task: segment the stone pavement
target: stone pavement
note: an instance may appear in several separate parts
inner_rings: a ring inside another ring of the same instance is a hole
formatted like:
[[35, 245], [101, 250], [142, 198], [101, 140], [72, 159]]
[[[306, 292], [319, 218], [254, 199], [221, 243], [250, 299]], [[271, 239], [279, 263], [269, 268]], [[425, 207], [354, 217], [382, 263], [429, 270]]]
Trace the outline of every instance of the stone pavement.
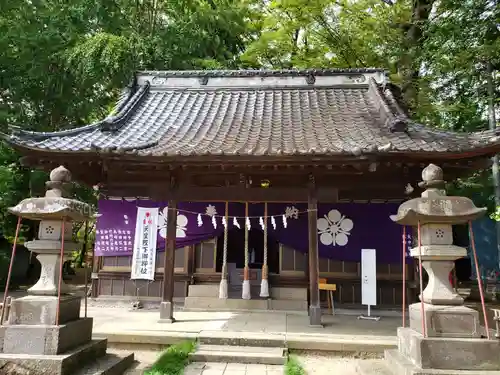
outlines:
[[184, 372], [184, 375], [283, 375], [283, 366], [277, 365], [245, 364], [233, 363], [217, 363], [211, 362], [203, 363], [198, 361], [187, 366]]
[[133, 335], [142, 334], [148, 334], [152, 336], [170, 334], [184, 334], [188, 337], [195, 336], [201, 332], [247, 332], [309, 337], [314, 336], [328, 337], [329, 335], [350, 337], [355, 336], [361, 338], [372, 339], [391, 340], [395, 343], [396, 328], [401, 325], [401, 317], [382, 317], [381, 321], [358, 320], [356, 315], [323, 315], [324, 328], [310, 327], [308, 318], [305, 314], [290, 312], [192, 312], [176, 311], [174, 315], [176, 322], [172, 324], [158, 322], [160, 313], [155, 309], [131, 310], [130, 306], [116, 307], [100, 307], [88, 306], [88, 316], [94, 317], [94, 335], [112, 335], [117, 333]]

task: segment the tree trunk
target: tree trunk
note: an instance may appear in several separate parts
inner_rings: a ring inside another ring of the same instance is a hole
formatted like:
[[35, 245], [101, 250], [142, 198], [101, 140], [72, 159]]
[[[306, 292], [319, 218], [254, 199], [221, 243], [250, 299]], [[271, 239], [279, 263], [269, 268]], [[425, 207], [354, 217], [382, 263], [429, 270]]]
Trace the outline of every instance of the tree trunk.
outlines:
[[420, 56], [424, 41], [424, 33], [428, 23], [430, 14], [435, 0], [415, 0], [413, 6], [411, 20], [408, 24], [403, 27], [406, 32], [404, 43], [404, 50], [403, 55], [399, 64], [399, 73], [403, 79], [402, 90], [402, 96], [411, 114], [418, 106], [419, 82], [421, 63]]

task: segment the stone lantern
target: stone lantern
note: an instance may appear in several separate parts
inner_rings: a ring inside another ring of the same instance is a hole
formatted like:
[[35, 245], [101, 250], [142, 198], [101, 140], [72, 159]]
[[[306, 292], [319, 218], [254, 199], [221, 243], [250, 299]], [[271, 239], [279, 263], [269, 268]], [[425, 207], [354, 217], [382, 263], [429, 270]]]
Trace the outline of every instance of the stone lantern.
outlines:
[[[422, 171], [422, 182], [418, 185], [425, 190], [420, 197], [401, 204], [396, 215], [391, 216], [392, 220], [402, 225], [411, 226], [416, 229], [420, 226], [420, 246], [417, 245], [410, 250], [411, 257], [422, 259], [422, 266], [428, 274], [428, 283], [420, 298], [423, 303], [423, 315], [421, 302], [409, 305], [409, 328], [398, 327], [398, 350], [386, 350], [385, 357], [390, 365], [380, 370], [380, 374], [430, 374], [438, 373], [443, 375], [468, 374], [479, 374], [478, 370], [485, 371], [489, 374], [500, 374], [500, 341], [483, 339], [485, 333], [484, 328], [480, 326], [479, 314], [476, 310], [463, 306], [463, 298], [454, 291], [449, 281], [449, 275], [453, 268], [455, 260], [467, 255], [467, 249], [453, 245], [452, 225], [465, 224], [486, 214], [486, 208], [477, 208], [471, 200], [465, 197], [447, 196], [444, 188], [443, 171], [438, 166], [431, 164]], [[372, 374], [374, 370], [373, 366], [360, 365], [360, 374]], [[424, 326], [426, 335], [422, 333]]]
[[7, 324], [0, 327], [0, 368], [9, 363], [23, 368], [23, 374], [44, 375], [67, 375], [81, 373], [77, 371], [86, 367], [85, 374], [92, 373], [92, 369], [97, 366], [105, 369], [110, 366], [128, 367], [133, 360], [133, 355], [112, 359], [111, 364], [101, 358], [106, 355], [107, 340], [92, 341], [92, 318], [80, 318], [81, 296], [70, 294], [71, 289], [65, 284], [61, 282], [61, 295], [58, 312], [58, 291], [60, 272], [62, 242], [64, 242], [64, 255], [80, 249], [78, 244], [72, 241], [73, 221], [87, 221], [92, 216], [90, 206], [85, 203], [67, 197], [67, 191], [71, 182], [71, 173], [65, 168], [61, 166], [51, 171], [45, 197], [25, 199], [14, 207], [9, 209], [11, 213], [21, 218], [40, 221], [38, 238], [24, 244], [29, 250], [36, 253], [41, 265], [41, 276], [37, 283], [28, 290], [28, 296], [12, 300]]

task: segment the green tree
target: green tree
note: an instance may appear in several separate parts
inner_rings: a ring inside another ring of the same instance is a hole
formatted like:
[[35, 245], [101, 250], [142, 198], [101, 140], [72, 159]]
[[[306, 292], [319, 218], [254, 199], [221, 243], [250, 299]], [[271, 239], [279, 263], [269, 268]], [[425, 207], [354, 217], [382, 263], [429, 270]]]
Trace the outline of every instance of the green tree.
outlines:
[[[31, 1], [0, 1], [0, 118], [0, 131], [4, 132], [12, 125], [35, 131], [52, 131], [87, 124], [108, 113], [119, 89], [124, 86], [136, 70], [149, 69], [194, 69], [235, 67], [246, 41], [252, 38], [252, 28], [247, 29], [247, 23], [252, 11], [246, 1], [232, 0], [132, 0], [76, 0], [64, 2], [53, 0], [35, 0]], [[46, 175], [21, 166], [18, 155], [3, 144], [0, 150], [0, 228], [7, 237], [14, 234], [15, 219], [6, 213], [6, 208], [14, 205], [32, 193], [42, 194]], [[78, 185], [75, 190], [76, 197], [91, 203], [95, 202], [92, 192]], [[26, 234], [34, 233], [31, 226]]]

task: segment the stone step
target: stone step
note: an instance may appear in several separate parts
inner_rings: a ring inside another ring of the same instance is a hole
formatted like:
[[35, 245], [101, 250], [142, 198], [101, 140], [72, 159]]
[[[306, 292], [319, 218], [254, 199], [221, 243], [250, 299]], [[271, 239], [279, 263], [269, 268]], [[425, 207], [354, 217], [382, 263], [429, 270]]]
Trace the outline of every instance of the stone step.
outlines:
[[76, 375], [123, 375], [125, 371], [133, 365], [134, 361], [134, 354], [132, 353], [124, 355], [120, 355], [109, 353], [97, 359], [82, 369], [73, 374]]
[[20, 365], [32, 371], [37, 375], [74, 375], [77, 370], [81, 368], [83, 364], [89, 363], [106, 354], [107, 342], [106, 338], [101, 340], [93, 340], [88, 343], [73, 349], [63, 354], [57, 355], [12, 354], [0, 353], [0, 367], [10, 362]]
[[196, 362], [218, 362], [233, 363], [254, 364], [283, 365], [286, 360], [286, 349], [282, 348], [272, 347], [235, 346], [223, 345], [210, 345], [200, 344], [194, 353], [190, 354], [191, 361]]
[[286, 343], [285, 335], [281, 334], [257, 333], [247, 332], [243, 335], [236, 335], [232, 332], [216, 331], [201, 331], [198, 337], [198, 341], [200, 344], [225, 346], [240, 346], [263, 347], [270, 348], [268, 347], [280, 348], [284, 348]]

